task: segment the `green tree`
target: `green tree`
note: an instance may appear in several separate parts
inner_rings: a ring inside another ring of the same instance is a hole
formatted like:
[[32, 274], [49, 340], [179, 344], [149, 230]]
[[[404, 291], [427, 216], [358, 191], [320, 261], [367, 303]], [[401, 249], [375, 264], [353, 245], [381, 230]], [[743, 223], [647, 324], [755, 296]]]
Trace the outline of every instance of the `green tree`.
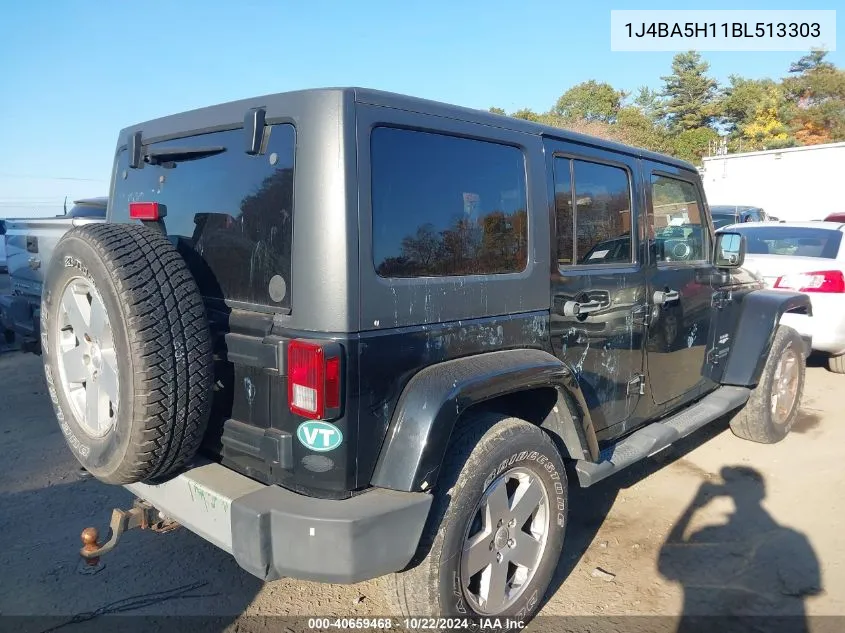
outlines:
[[673, 136], [671, 141], [672, 145], [672, 154], [680, 158], [697, 164], [701, 162], [701, 158], [707, 154], [711, 141], [717, 140], [719, 136], [715, 130], [709, 127], [701, 127], [697, 128], [686, 129]]
[[719, 102], [719, 117], [730, 136], [730, 149], [742, 151], [768, 149], [787, 146], [794, 143], [787, 124], [789, 118], [788, 103], [782, 86], [770, 79], [749, 79], [732, 74]]
[[633, 101], [633, 105], [637, 108], [647, 117], [655, 123], [659, 122], [663, 119], [665, 107], [659, 92], [651, 89], [647, 86], [642, 86], [637, 89], [636, 95]]
[[528, 108], [523, 108], [511, 114], [512, 117], [527, 120], [536, 122], [540, 120], [541, 116], [537, 113]]
[[505, 110], [501, 108], [497, 107], [489, 107], [489, 112], [494, 114], [505, 115], [507, 114]]
[[632, 106], [622, 107], [618, 113], [616, 125], [619, 129], [619, 136], [625, 143], [659, 152], [666, 152], [670, 150], [668, 135], [664, 127], [657, 123], [640, 108]]
[[692, 51], [675, 55], [672, 62], [672, 74], [661, 77], [664, 84], [662, 94], [666, 99], [666, 117], [671, 128], [676, 132], [707, 127], [713, 122], [715, 112], [714, 103], [718, 86], [715, 80], [707, 76], [710, 64], [702, 60], [700, 53]]
[[796, 140], [805, 145], [845, 140], [845, 72], [825, 60], [827, 51], [816, 50], [802, 57], [790, 66], [790, 76], [783, 80], [783, 85], [790, 107], [790, 121]]
[[575, 85], [560, 96], [553, 111], [557, 115], [566, 119], [608, 122], [614, 121], [626, 96], [625, 92], [616, 90], [609, 84], [592, 80]]
[[808, 54], [803, 56], [798, 60], [790, 65], [789, 73], [805, 73], [817, 70], [834, 70], [835, 66], [831, 63], [825, 60], [828, 51], [821, 49], [814, 49]]
[[769, 103], [765, 105], [785, 105], [785, 100], [782, 89], [772, 79], [748, 79], [738, 75], [730, 75], [728, 84], [724, 89], [718, 105], [720, 119], [728, 132], [736, 135], [741, 133], [742, 128], [755, 118], [763, 102], [781, 101], [775, 104]]

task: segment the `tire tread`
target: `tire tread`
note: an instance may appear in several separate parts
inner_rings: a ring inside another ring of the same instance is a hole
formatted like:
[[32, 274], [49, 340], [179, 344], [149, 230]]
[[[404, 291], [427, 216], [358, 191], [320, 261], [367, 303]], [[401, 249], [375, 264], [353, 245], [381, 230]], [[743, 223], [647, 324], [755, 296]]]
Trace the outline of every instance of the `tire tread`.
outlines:
[[806, 374], [803, 365], [800, 374], [798, 389], [798, 399], [789, 420], [782, 428], [771, 420], [770, 396], [775, 367], [774, 361], [790, 343], [799, 350], [803, 350], [803, 341], [796, 331], [786, 326], [780, 326], [772, 343], [770, 353], [757, 386], [753, 389], [747, 404], [730, 419], [730, 430], [740, 438], [760, 443], [775, 443], [783, 439], [788, 432], [800, 406], [800, 399]]
[[134, 434], [123, 463], [108, 479], [109, 483], [123, 484], [163, 478], [181, 468], [198, 450], [208, 424], [213, 378], [211, 337], [201, 294], [182, 257], [164, 234], [149, 227], [135, 225], [104, 223], [79, 227], [68, 233], [66, 237], [78, 237], [94, 248], [114, 284], [123, 312], [134, 369], [132, 378], [133, 408], [130, 414], [132, 424], [141, 426], [141, 434]]
[[[443, 536], [442, 522], [452, 501], [455, 486], [460, 485], [461, 473], [471, 472], [481, 464], [486, 453], [502, 442], [508, 443], [515, 435], [526, 433], [539, 437], [550, 453], [559, 454], [549, 435], [537, 426], [524, 420], [491, 412], [485, 412], [463, 422], [455, 432], [441, 468], [438, 484], [440, 493], [435, 496], [417, 553], [404, 571], [390, 575], [386, 580], [391, 585], [387, 593], [401, 613], [408, 616], [440, 615], [431, 611], [438, 603], [438, 588], [430, 575], [434, 560], [440, 553], [437, 543]], [[478, 446], [483, 445], [484, 451], [475, 451]]]

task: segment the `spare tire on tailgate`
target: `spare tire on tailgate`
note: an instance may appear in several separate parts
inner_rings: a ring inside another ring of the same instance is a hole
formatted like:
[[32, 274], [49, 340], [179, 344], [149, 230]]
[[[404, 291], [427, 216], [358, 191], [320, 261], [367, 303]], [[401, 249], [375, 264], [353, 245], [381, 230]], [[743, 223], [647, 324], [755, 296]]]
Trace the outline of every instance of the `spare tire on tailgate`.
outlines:
[[46, 379], [61, 430], [79, 462], [98, 479], [114, 485], [161, 479], [183, 466], [197, 451], [208, 423], [213, 377], [210, 334], [201, 294], [183, 259], [163, 233], [141, 225], [97, 224], [72, 229], [59, 241], [47, 271], [41, 307], [41, 335]]

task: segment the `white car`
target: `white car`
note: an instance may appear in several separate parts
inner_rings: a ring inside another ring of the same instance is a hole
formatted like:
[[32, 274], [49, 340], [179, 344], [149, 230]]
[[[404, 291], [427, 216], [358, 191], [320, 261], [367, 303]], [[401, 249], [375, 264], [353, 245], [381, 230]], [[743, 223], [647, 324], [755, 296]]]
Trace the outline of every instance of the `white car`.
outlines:
[[747, 248], [744, 267], [762, 278], [767, 287], [802, 292], [810, 296], [813, 316], [788, 313], [783, 316], [781, 322], [794, 328], [802, 334], [812, 336], [812, 350], [828, 354], [828, 368], [835, 373], [845, 373], [845, 224], [838, 222], [744, 223], [724, 227], [720, 230], [739, 233], [746, 237]]

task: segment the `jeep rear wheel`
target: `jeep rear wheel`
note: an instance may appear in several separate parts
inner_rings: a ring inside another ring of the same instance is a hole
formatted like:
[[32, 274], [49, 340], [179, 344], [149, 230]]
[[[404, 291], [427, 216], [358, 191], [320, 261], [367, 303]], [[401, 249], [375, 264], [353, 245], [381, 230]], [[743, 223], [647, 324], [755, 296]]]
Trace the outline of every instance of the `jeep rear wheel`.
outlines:
[[41, 334], [47, 385], [63, 433], [77, 460], [93, 475], [106, 483], [123, 484], [162, 478], [180, 468], [197, 451], [206, 427], [210, 408], [212, 377], [210, 334], [200, 293], [182, 258], [163, 234], [141, 225], [95, 224], [71, 230], [58, 243], [47, 273], [41, 312]]
[[552, 441], [539, 427], [522, 420], [490, 414], [463, 422], [463, 428], [450, 447], [436, 492], [436, 496], [416, 560], [409, 569], [393, 576], [393, 585], [401, 611], [407, 615], [517, 616], [525, 621], [536, 612], [548, 587], [562, 549], [567, 509], [567, 480], [562, 460]]
[[731, 429], [735, 435], [753, 441], [763, 443], [774, 443], [783, 439], [788, 433], [797, 418], [805, 376], [805, 360], [803, 352], [803, 342], [799, 334], [793, 329], [786, 326], [780, 326], [777, 331], [766, 363], [757, 386], [752, 391], [746, 406], [733, 417], [730, 423]]

